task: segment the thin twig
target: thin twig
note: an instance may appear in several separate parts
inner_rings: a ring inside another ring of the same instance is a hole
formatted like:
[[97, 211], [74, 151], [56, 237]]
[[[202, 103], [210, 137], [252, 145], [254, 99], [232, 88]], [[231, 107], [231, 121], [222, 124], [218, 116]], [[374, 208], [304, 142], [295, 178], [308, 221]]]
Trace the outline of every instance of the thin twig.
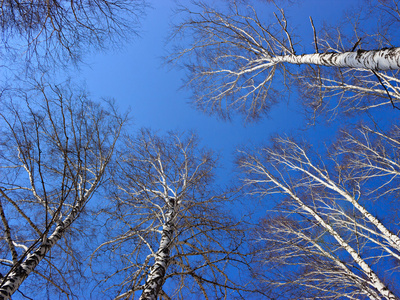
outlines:
[[25, 298], [32, 300], [34, 300], [34, 299], [27, 296], [22, 292], [18, 289], [16, 290]]
[[356, 48], [360, 43], [361, 42], [361, 38], [360, 37], [353, 47], [351, 51], [352, 52], [354, 52]]
[[282, 16], [282, 20], [280, 20], [278, 16], [274, 13], [275, 18], [276, 18], [286, 35], [290, 46], [291, 52], [292, 55], [296, 55], [296, 54], [291, 37], [287, 29], [287, 22], [284, 11], [282, 9], [278, 8]]
[[395, 105], [393, 101], [393, 99], [390, 94], [388, 90], [377, 73], [373, 70], [371, 70], [373, 73], [378, 79], [380, 83], [384, 88], [389, 98], [394, 109], [396, 109], [400, 110], [400, 108]]
[[311, 16], [309, 16], [310, 21], [313, 31], [314, 39], [315, 49], [316, 53], [319, 53], [317, 41], [317, 39], [315, 27]]

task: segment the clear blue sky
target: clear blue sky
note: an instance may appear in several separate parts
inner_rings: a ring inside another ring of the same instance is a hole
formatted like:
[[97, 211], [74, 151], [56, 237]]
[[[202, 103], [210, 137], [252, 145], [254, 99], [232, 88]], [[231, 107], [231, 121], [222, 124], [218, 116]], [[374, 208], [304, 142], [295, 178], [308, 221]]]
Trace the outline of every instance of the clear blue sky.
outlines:
[[[124, 110], [131, 106], [135, 130], [143, 126], [162, 131], [175, 130], [196, 130], [205, 145], [220, 153], [222, 157], [223, 173], [230, 172], [233, 155], [236, 146], [250, 143], [257, 143], [266, 139], [273, 133], [290, 133], [304, 125], [300, 108], [295, 105], [295, 94], [288, 105], [284, 103], [275, 107], [271, 112], [270, 116], [255, 124], [247, 124], [245, 127], [240, 119], [229, 122], [223, 122], [193, 109], [188, 103], [191, 92], [179, 89], [182, 83], [183, 72], [163, 66], [162, 56], [166, 55], [166, 39], [170, 31], [170, 24], [176, 2], [172, 0], [157, 0], [152, 2], [153, 9], [149, 9], [143, 23], [139, 38], [117, 51], [112, 51], [92, 56], [87, 59], [89, 67], [83, 68], [82, 76], [85, 80], [90, 91], [94, 98], [105, 97], [111, 97], [115, 98], [119, 107]], [[304, 40], [311, 45], [312, 41], [312, 30], [309, 24], [309, 15], [313, 17], [316, 26], [322, 26], [322, 20], [339, 18], [343, 8], [353, 1], [325, 1], [309, 0], [300, 5], [295, 5], [288, 14], [291, 22], [304, 32]], [[184, 3], [189, 1], [180, 1]]]

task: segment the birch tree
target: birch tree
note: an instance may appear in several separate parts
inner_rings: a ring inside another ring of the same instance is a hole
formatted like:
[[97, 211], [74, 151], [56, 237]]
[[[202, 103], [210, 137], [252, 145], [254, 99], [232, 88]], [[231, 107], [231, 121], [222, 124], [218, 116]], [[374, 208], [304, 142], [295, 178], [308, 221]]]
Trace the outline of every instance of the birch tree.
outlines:
[[[261, 222], [255, 237], [257, 246], [254, 260], [261, 265], [255, 271], [255, 277], [259, 279], [263, 287], [267, 289], [271, 298], [280, 297], [287, 299], [306, 299], [312, 298], [335, 299], [381, 299], [382, 297], [369, 283], [356, 264], [347, 257], [324, 229], [304, 215], [300, 217], [292, 217], [294, 208], [299, 210], [295, 202], [280, 207], [281, 213], [266, 217]], [[330, 210], [323, 216], [331, 221], [331, 215], [336, 228], [342, 232], [348, 232], [350, 227], [354, 234], [352, 242], [358, 241], [357, 251], [365, 255], [370, 252], [363, 236], [357, 235], [356, 226], [360, 224], [366, 225], [361, 218], [353, 219], [360, 216], [349, 211], [345, 213], [342, 209], [324, 203]], [[370, 254], [369, 259], [375, 262]]]
[[[98, 247], [92, 257], [92, 269], [99, 272], [104, 266], [104, 257], [109, 257], [113, 274], [104, 274], [103, 280], [107, 295], [116, 295], [115, 299], [133, 299], [140, 296], [140, 299], [231, 299], [235, 297], [242, 298], [254, 291], [251, 285], [234, 274], [244, 274], [248, 268], [247, 258], [243, 252], [244, 232], [244, 225], [240, 225], [229, 210], [232, 205], [232, 192], [219, 192], [213, 181], [216, 160], [213, 153], [199, 147], [196, 135], [170, 133], [164, 136], [159, 136], [147, 130], [142, 130], [138, 137], [126, 140], [126, 150], [121, 157], [120, 169], [117, 173], [114, 201], [106, 211], [109, 216], [107, 222], [110, 233], [117, 232]], [[101, 267], [95, 268], [96, 260]]]
[[361, 125], [355, 130], [342, 130], [340, 134], [340, 139], [335, 143], [334, 147], [335, 151], [344, 157], [342, 164], [345, 166], [347, 180], [352, 183], [354, 181], [368, 184], [369, 189], [367, 193], [375, 195], [376, 198], [387, 200], [393, 198], [398, 189], [395, 183], [400, 173], [399, 155], [398, 151], [400, 144], [399, 140], [400, 134], [400, 129], [397, 125], [393, 125], [385, 132], [375, 128], [365, 125]]
[[[343, 104], [344, 111], [364, 110], [386, 105], [395, 106], [399, 98], [398, 81], [396, 75], [400, 65], [400, 50], [394, 42], [395, 31], [398, 27], [399, 11], [396, 1], [380, 1], [375, 5], [369, 5], [370, 9], [362, 15], [363, 9], [348, 15], [347, 23], [354, 24], [354, 28], [347, 28], [347, 32], [355, 32], [348, 37], [344, 38], [343, 28], [336, 28], [318, 33], [310, 16], [310, 41], [301, 42], [286, 16], [285, 11], [272, 3], [263, 3], [232, 1], [230, 6], [216, 9], [202, 2], [198, 2], [189, 8], [181, 8], [186, 20], [177, 25], [175, 37], [184, 36], [190, 45], [177, 48], [170, 57], [171, 61], [180, 60], [187, 70], [187, 84], [193, 91], [193, 102], [196, 108], [228, 119], [234, 111], [243, 114], [246, 120], [253, 120], [268, 112], [272, 105], [288, 97], [288, 92], [298, 87], [305, 97], [304, 102], [313, 113], [325, 110], [337, 112]], [[314, 43], [315, 49], [309, 49], [306, 45]], [[276, 11], [270, 16], [265, 12]], [[376, 22], [377, 28], [370, 29]], [[304, 49], [309, 52], [299, 54]], [[382, 23], [389, 19], [394, 21]], [[364, 23], [360, 24], [361, 20], [366, 19]], [[328, 98], [334, 101], [331, 105]]]
[[[118, 115], [111, 105], [107, 108], [89, 100], [85, 93], [68, 89], [69, 83], [65, 85], [51, 85], [36, 83], [30, 91], [23, 90], [11, 91], [2, 97], [1, 128], [1, 161], [0, 202], [1, 232], [4, 238], [1, 244], [1, 270], [0, 299], [9, 299], [19, 289], [27, 289], [32, 293], [37, 293], [44, 280], [55, 288], [57, 294], [67, 298], [76, 293], [67, 287], [72, 283], [67, 281], [68, 269], [72, 267], [76, 255], [71, 251], [69, 237], [74, 228], [74, 222], [85, 211], [85, 207], [105, 178], [107, 171], [124, 119]], [[28, 276], [33, 276], [35, 290], [23, 285]]]
[[[380, 109], [387, 112], [387, 108], [399, 109], [398, 105], [399, 97], [398, 70], [384, 71], [369, 70], [361, 68], [324, 68], [308, 65], [305, 70], [301, 72], [297, 80], [302, 100], [314, 116], [323, 113], [332, 118], [339, 114], [352, 114], [367, 111], [376, 111]], [[319, 51], [330, 52], [343, 52], [352, 49], [356, 50], [360, 53], [364, 53], [364, 49], [394, 49], [399, 43], [395, 33], [398, 27], [400, 19], [400, 13], [397, 1], [364, 1], [363, 5], [344, 13], [342, 22], [333, 27], [322, 27], [317, 38]]]
[[[281, 292], [284, 286], [287, 292], [300, 293], [305, 297], [311, 293], [319, 297], [337, 299], [343, 297], [354, 299], [366, 297], [372, 298], [397, 299], [399, 292], [396, 285], [391, 283], [399, 279], [397, 268], [400, 256], [397, 215], [387, 212], [386, 214], [395, 218], [386, 224], [373, 213], [383, 195], [392, 195], [392, 202], [397, 203], [395, 193], [398, 144], [395, 137], [398, 132], [397, 126], [390, 134], [374, 131], [364, 126], [357, 134], [343, 131], [343, 136], [335, 147], [335, 154], [321, 156], [331, 159], [323, 159], [309, 147], [296, 142], [292, 139], [278, 137], [274, 139], [274, 145], [254, 152], [244, 151], [239, 160], [239, 165], [244, 173], [244, 181], [250, 193], [266, 199], [276, 194], [285, 196], [275, 212], [263, 222], [257, 239], [262, 243], [260, 261], [265, 261], [263, 280], [269, 284], [273, 292]], [[268, 273], [269, 265], [275, 272]]]
[[41, 0], [33, 1], [7, 0], [0, 3], [0, 26], [2, 42], [2, 54], [12, 53], [15, 59], [21, 60], [22, 57], [26, 62], [53, 67], [54, 64], [66, 66], [73, 61], [79, 61], [82, 54], [93, 48], [101, 48], [118, 44], [126, 38], [137, 33], [139, 22], [147, 5], [144, 0], [90, 1], [77, 0], [67, 1], [49, 1]]

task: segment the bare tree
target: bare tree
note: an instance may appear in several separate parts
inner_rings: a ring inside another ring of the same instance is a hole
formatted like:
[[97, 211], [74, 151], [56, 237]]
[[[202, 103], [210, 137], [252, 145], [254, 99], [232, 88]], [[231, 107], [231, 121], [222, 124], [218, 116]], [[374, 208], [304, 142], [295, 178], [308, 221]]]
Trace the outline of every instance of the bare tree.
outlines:
[[71, 61], [78, 61], [82, 53], [86, 52], [91, 48], [103, 48], [104, 46], [117, 45], [125, 38], [137, 33], [140, 18], [144, 14], [144, 10], [147, 5], [144, 0], [123, 0], [111, 1], [107, 0], [93, 1], [76, 0], [68, 1], [51, 1], [39, 0], [35, 1], [13, 0], [0, 1], [0, 24], [3, 47], [3, 54], [10, 52], [20, 61], [24, 55], [27, 62], [37, 62], [41, 65], [63, 64], [68, 65]]
[[104, 269], [104, 257], [110, 256], [110, 262], [115, 270], [114, 274], [105, 274], [104, 283], [111, 282], [106, 293], [117, 294], [116, 299], [134, 298], [135, 294], [141, 294], [140, 299], [188, 299], [192, 298], [217, 299], [225, 299], [242, 298], [252, 292], [252, 286], [234, 274], [246, 273], [248, 266], [243, 247], [244, 237], [244, 226], [234, 221], [235, 217], [227, 212], [228, 206], [233, 208], [232, 193], [219, 191], [213, 183], [213, 173], [216, 161], [212, 152], [199, 148], [197, 136], [170, 133], [162, 137], [143, 129], [138, 137], [126, 140], [126, 151], [121, 155], [120, 169], [116, 174], [115, 184], [117, 189], [113, 195], [114, 201], [106, 211], [109, 216], [107, 221], [109, 233], [116, 233], [98, 247], [92, 257], [94, 271], [96, 259]]
[[[293, 210], [298, 209], [297, 203], [289, 203], [286, 210], [279, 206], [281, 212], [275, 217], [270, 216], [262, 220], [255, 237], [257, 244], [257, 250], [255, 254], [255, 260], [261, 266], [255, 271], [255, 275], [261, 282], [262, 286], [265, 286], [272, 298], [280, 296], [286, 299], [290, 298], [303, 299], [312, 298], [335, 299], [361, 299], [365, 298], [380, 299], [381, 295], [370, 286], [369, 282], [362, 273], [358, 271], [357, 265], [342, 253], [341, 247], [334, 243], [328, 233], [315, 222], [303, 215], [293, 217]], [[337, 221], [334, 226], [343, 233], [347, 231], [346, 225], [353, 229], [353, 233], [357, 233], [355, 229], [358, 224], [364, 224], [360, 218], [354, 221], [355, 215], [350, 213], [346, 214], [341, 209], [326, 205], [329, 209], [329, 216], [333, 215], [333, 220]], [[355, 235], [359, 243], [356, 251], [363, 254], [368, 253], [368, 246], [362, 236]], [[328, 209], [324, 216], [328, 217]]]
[[[276, 271], [266, 275], [264, 279], [276, 293], [278, 287], [287, 287], [287, 291], [302, 292], [304, 297], [309, 293], [314, 293], [320, 297], [336, 299], [343, 297], [357, 299], [361, 297], [397, 299], [398, 292], [396, 285], [391, 284], [389, 277], [398, 278], [397, 266], [400, 259], [399, 237], [395, 234], [399, 230], [397, 217], [386, 225], [373, 214], [374, 209], [366, 209], [383, 194], [377, 192], [386, 189], [390, 193], [396, 190], [394, 174], [398, 159], [392, 147], [397, 147], [395, 138], [363, 127], [360, 137], [368, 137], [368, 133], [377, 135], [378, 139], [360, 138], [347, 132], [343, 133], [345, 137], [336, 146], [336, 155], [323, 155], [329, 159], [323, 159], [306, 146], [301, 145], [290, 138], [274, 138], [274, 147], [266, 147], [257, 152], [243, 152], [238, 164], [243, 169], [245, 183], [249, 188], [249, 192], [264, 198], [274, 194], [286, 195], [274, 215], [265, 220], [261, 228], [258, 240], [265, 243], [261, 249], [261, 261], [265, 262], [266, 271], [271, 264]], [[389, 143], [383, 144], [383, 140]]]
[[[390, 106], [398, 110], [399, 95], [398, 70], [381, 72], [360, 68], [353, 69], [345, 68], [324, 68], [309, 65], [299, 76], [297, 81], [299, 85], [302, 99], [307, 107], [311, 109], [312, 114], [327, 113], [329, 117], [334, 117], [338, 114], [360, 112]], [[398, 1], [364, 1], [362, 5], [345, 13], [341, 22], [334, 27], [323, 27], [318, 36], [318, 50], [325, 52], [345, 52], [351, 49], [363, 54], [365, 49], [394, 49], [398, 44], [395, 33], [400, 21], [400, 14]]]
[[[327, 106], [322, 99], [341, 94], [346, 94], [339, 101], [339, 105], [344, 105], [347, 110], [363, 110], [387, 104], [395, 106], [399, 99], [398, 79], [396, 75], [400, 65], [400, 49], [391, 44], [389, 28], [392, 32], [398, 27], [399, 11], [396, 1], [383, 1], [366, 12], [375, 19], [383, 20], [389, 16], [397, 22], [386, 23], [371, 33], [358, 28], [363, 25], [370, 27], [371, 22], [363, 24], [354, 23], [354, 36], [346, 40], [340, 34], [337, 38], [333, 31], [326, 30], [318, 36], [311, 18], [310, 37], [314, 29], [314, 51], [300, 55], [297, 51], [303, 51], [295, 31], [290, 26], [283, 9], [275, 6], [276, 12], [272, 17], [260, 13], [265, 11], [263, 6], [274, 9], [274, 4], [259, 3], [253, 7], [247, 2], [233, 1], [229, 7], [224, 9], [215, 9], [201, 2], [196, 2], [197, 8], [183, 8], [183, 13], [187, 15], [187, 19], [177, 26], [176, 35], [183, 34], [191, 45], [176, 50], [170, 58], [172, 61], [181, 59], [189, 73], [187, 83], [194, 93], [194, 103], [196, 107], [209, 113], [214, 113], [228, 119], [233, 111], [237, 111], [244, 115], [247, 120], [253, 120], [266, 113], [273, 104], [283, 99], [294, 86], [294, 82], [299, 81], [300, 90], [312, 98], [305, 103], [315, 112]], [[297, 65], [313, 65], [304, 72]], [[370, 50], [359, 50], [360, 45], [368, 46]], [[336, 76], [331, 75], [336, 72]]]
[[335, 151], [344, 157], [342, 164], [345, 166], [347, 180], [353, 184], [352, 181], [363, 182], [367, 183], [369, 188], [368, 194], [376, 195], [376, 198], [382, 198], [386, 200], [386, 194], [389, 198], [398, 191], [398, 187], [394, 183], [400, 174], [400, 163], [398, 150], [400, 146], [399, 138], [400, 136], [400, 128], [396, 125], [392, 125], [390, 129], [386, 132], [372, 128], [366, 125], [361, 125], [354, 131], [342, 130], [339, 141], [335, 144]]
[[73, 230], [72, 223], [84, 212], [85, 207], [105, 178], [108, 164], [112, 156], [124, 119], [118, 115], [111, 105], [105, 108], [89, 100], [85, 94], [65, 88], [72, 83], [61, 85], [46, 85], [38, 83], [29, 91], [24, 90], [10, 91], [8, 100], [3, 94], [1, 118], [1, 160], [0, 202], [1, 230], [4, 237], [1, 246], [1, 272], [0, 299], [9, 299], [17, 290], [31, 273], [36, 277], [35, 288], [44, 279], [66, 296], [73, 295], [64, 276], [75, 257], [70, 248], [70, 241], [60, 242]]

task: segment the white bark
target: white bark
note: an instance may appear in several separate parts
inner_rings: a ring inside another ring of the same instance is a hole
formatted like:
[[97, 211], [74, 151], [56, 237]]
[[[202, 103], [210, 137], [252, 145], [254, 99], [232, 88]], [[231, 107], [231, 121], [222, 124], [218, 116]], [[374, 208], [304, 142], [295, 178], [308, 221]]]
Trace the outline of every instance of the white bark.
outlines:
[[[314, 36], [314, 42], [316, 49], [300, 55], [295, 48], [298, 43], [294, 32], [288, 25], [284, 10], [278, 8], [275, 18], [264, 20], [258, 14], [258, 8], [253, 7], [248, 3], [233, 2], [234, 9], [218, 10], [197, 1], [199, 12], [193, 12], [188, 8], [188, 18], [177, 27], [177, 31], [187, 35], [191, 43], [175, 54], [171, 60], [183, 60], [188, 72], [187, 84], [193, 91], [194, 105], [208, 113], [216, 113], [224, 118], [229, 118], [233, 110], [245, 115], [247, 119], [256, 119], [268, 111], [272, 104], [280, 101], [294, 85], [286, 86], [292, 80], [300, 82], [300, 92], [311, 92], [306, 98], [313, 98], [312, 102], [304, 101], [313, 110], [329, 109], [338, 110], [338, 108], [326, 106], [323, 100], [336, 93], [324, 87], [333, 78], [324, 76], [325, 70], [317, 69], [312, 76], [298, 74], [299, 69], [292, 65], [309, 65], [333, 67], [338, 73], [348, 72], [354, 75], [356, 80], [352, 80], [352, 76], [341, 76], [340, 83], [331, 87], [341, 92], [350, 91], [352, 84], [357, 89], [368, 89], [360, 95], [368, 96], [372, 93], [379, 97], [377, 101], [371, 98], [361, 102], [352, 100], [361, 96], [350, 93], [339, 106], [351, 109], [364, 109], [390, 103], [395, 106], [392, 95], [397, 89], [391, 79], [387, 79], [382, 71], [400, 70], [400, 48], [382, 48], [394, 44], [387, 35], [383, 37], [388, 43], [383, 46], [379, 37], [375, 44], [369, 43], [369, 50], [345, 51], [353, 46], [339, 39], [338, 44], [332, 45], [328, 42], [337, 39], [329, 36], [325, 38]], [[365, 76], [353, 71], [365, 70]], [[356, 35], [359, 28], [354, 28]], [[385, 30], [378, 29], [379, 34]], [[371, 78], [365, 79], [369, 74]], [[348, 68], [341, 70], [336, 68]]]
[[343, 197], [343, 199], [350, 203], [364, 216], [382, 232], [384, 238], [396, 249], [400, 252], [400, 238], [389, 230], [375, 217], [366, 209], [352, 196], [335, 182], [324, 172], [313, 164], [304, 150], [292, 141], [282, 139], [278, 141], [283, 144], [287, 144], [291, 147], [293, 147], [293, 151], [298, 152], [299, 157], [293, 157], [288, 152], [288, 156], [283, 156], [279, 153], [269, 150], [267, 150], [277, 163], [282, 163], [291, 169], [299, 171], [305, 174], [316, 182], [337, 193]]
[[[347, 243], [337, 231], [327, 222], [320, 216], [320, 214], [304, 202], [295, 193], [284, 181], [281, 181], [276, 178], [259, 162], [257, 158], [249, 156], [245, 159], [241, 160], [241, 166], [247, 169], [251, 173], [259, 174], [264, 178], [263, 180], [253, 181], [252, 179], [248, 179], [248, 183], [251, 184], [256, 182], [259, 183], [271, 184], [282, 192], [290, 196], [294, 200], [295, 200], [301, 209], [313, 217], [318, 223], [321, 226], [337, 241], [341, 248], [347, 251], [347, 252], [359, 266], [365, 275], [369, 280], [370, 285], [378, 291], [384, 298], [393, 300], [397, 298], [387, 287], [374, 272], [369, 265], [358, 253], [351, 245]], [[267, 192], [272, 194], [272, 191]]]
[[273, 177], [267, 173], [266, 174], [271, 181], [280, 188], [292, 198], [297, 201], [301, 208], [315, 218], [319, 224], [325, 228], [336, 240], [350, 255], [363, 271], [365, 275], [369, 278], [371, 284], [374, 288], [378, 290], [381, 295], [387, 299], [393, 300], [397, 299], [395, 295], [391, 292], [370, 267], [354, 249], [327, 223], [325, 221], [319, 214], [308, 206], [288, 188], [283, 185]]
[[84, 206], [90, 198], [95, 190], [104, 172], [104, 165], [100, 173], [89, 189], [82, 198], [79, 200], [70, 213], [63, 221], [60, 220], [50, 237], [44, 239], [36, 250], [26, 256], [25, 260], [21, 264], [16, 266], [11, 272], [3, 281], [0, 288], [0, 299], [5, 300], [10, 298], [32, 271], [33, 271], [46, 255], [51, 248], [63, 237], [65, 231], [75, 219], [81, 211]]
[[[261, 255], [260, 262], [265, 264], [267, 269], [270, 261], [274, 266], [279, 265], [284, 266], [297, 261], [300, 265], [304, 265], [305, 272], [292, 278], [288, 278], [283, 274], [282, 278], [276, 274], [271, 275], [267, 282], [277, 287], [288, 285], [308, 286], [309, 282], [313, 282], [313, 286], [309, 289], [328, 293], [323, 296], [327, 299], [336, 299], [340, 294], [340, 298], [359, 299], [360, 295], [366, 295], [371, 299], [380, 299], [379, 295], [368, 283], [368, 279], [355, 273], [333, 252], [331, 247], [327, 246], [324, 242], [325, 231], [320, 231], [314, 236], [314, 230], [319, 226], [311, 222], [303, 220], [301, 224], [290, 218], [291, 212], [287, 211], [287, 216], [268, 219], [262, 223], [258, 241], [265, 244], [266, 248]], [[332, 215], [328, 212], [327, 214], [331, 220]], [[331, 286], [338, 287], [332, 290]], [[304, 257], [312, 257], [309, 259]]]
[[361, 50], [355, 52], [333, 53], [321, 53], [297, 55], [272, 56], [266, 55], [266, 60], [275, 63], [307, 64], [312, 64], [316, 65], [337, 67], [366, 69], [370, 70], [379, 71], [395, 70], [400, 69], [400, 48], [393, 48], [387, 49], [365, 51]]
[[[110, 215], [110, 233], [111, 239], [99, 247], [92, 261], [97, 260], [100, 268], [104, 270], [102, 255], [105, 251], [122, 252], [121, 267], [113, 265], [114, 274], [106, 275], [104, 282], [109, 282], [108, 292], [115, 290], [116, 299], [132, 298], [141, 293], [141, 299], [153, 299], [173, 297], [179, 296], [184, 298], [191, 293], [195, 293], [206, 299], [223, 298], [227, 295], [258, 293], [246, 284], [230, 278], [231, 266], [241, 264], [248, 265], [241, 251], [242, 236], [243, 232], [238, 223], [234, 223], [231, 216], [225, 214], [222, 210], [230, 200], [232, 193], [225, 191], [217, 193], [213, 185], [212, 176], [215, 165], [215, 161], [210, 151], [199, 148], [196, 136], [169, 133], [165, 136], [159, 136], [144, 128], [137, 137], [126, 140], [126, 154], [120, 158], [120, 169], [114, 182], [116, 191], [114, 200], [118, 203], [106, 212]], [[113, 262], [118, 263], [118, 257]]]
[[157, 297], [161, 290], [164, 282], [164, 279], [169, 262], [170, 256], [169, 256], [171, 249], [173, 245], [173, 241], [175, 229], [175, 224], [174, 224], [177, 206], [177, 201], [174, 199], [166, 199], [167, 206], [166, 219], [163, 228], [159, 248], [155, 255], [155, 262], [151, 268], [141, 296], [139, 300], [157, 300]]
[[[112, 111], [108, 112], [99, 105], [79, 95], [74, 97], [63, 85], [49, 86], [35, 82], [33, 94], [25, 95], [29, 101], [24, 98], [10, 99], [10, 102], [28, 103], [26, 109], [5, 105], [5, 112], [0, 115], [5, 125], [2, 132], [2, 155], [0, 163], [2, 170], [15, 169], [16, 174], [11, 173], [12, 179], [3, 180], [0, 192], [3, 203], [7, 201], [9, 211], [18, 213], [18, 217], [14, 222], [17, 229], [24, 228], [14, 243], [8, 235], [13, 264], [0, 282], [0, 299], [9, 299], [33, 271], [49, 283], [62, 290], [52, 273], [55, 269], [62, 278], [64, 285], [69, 286], [58, 266], [61, 258], [57, 256], [49, 261], [46, 256], [51, 249], [64, 250], [62, 246], [54, 247], [79, 216], [103, 179], [107, 166], [111, 159], [124, 119], [119, 116], [112, 106], [107, 107]], [[62, 252], [74, 256], [73, 250], [68, 246], [67, 250]], [[8, 224], [4, 212], [1, 208], [3, 224]], [[35, 269], [41, 261], [44, 266], [39, 270]], [[21, 253], [17, 258], [16, 246]], [[63, 270], [66, 274], [70, 270]], [[39, 94], [39, 100], [35, 99]]]

